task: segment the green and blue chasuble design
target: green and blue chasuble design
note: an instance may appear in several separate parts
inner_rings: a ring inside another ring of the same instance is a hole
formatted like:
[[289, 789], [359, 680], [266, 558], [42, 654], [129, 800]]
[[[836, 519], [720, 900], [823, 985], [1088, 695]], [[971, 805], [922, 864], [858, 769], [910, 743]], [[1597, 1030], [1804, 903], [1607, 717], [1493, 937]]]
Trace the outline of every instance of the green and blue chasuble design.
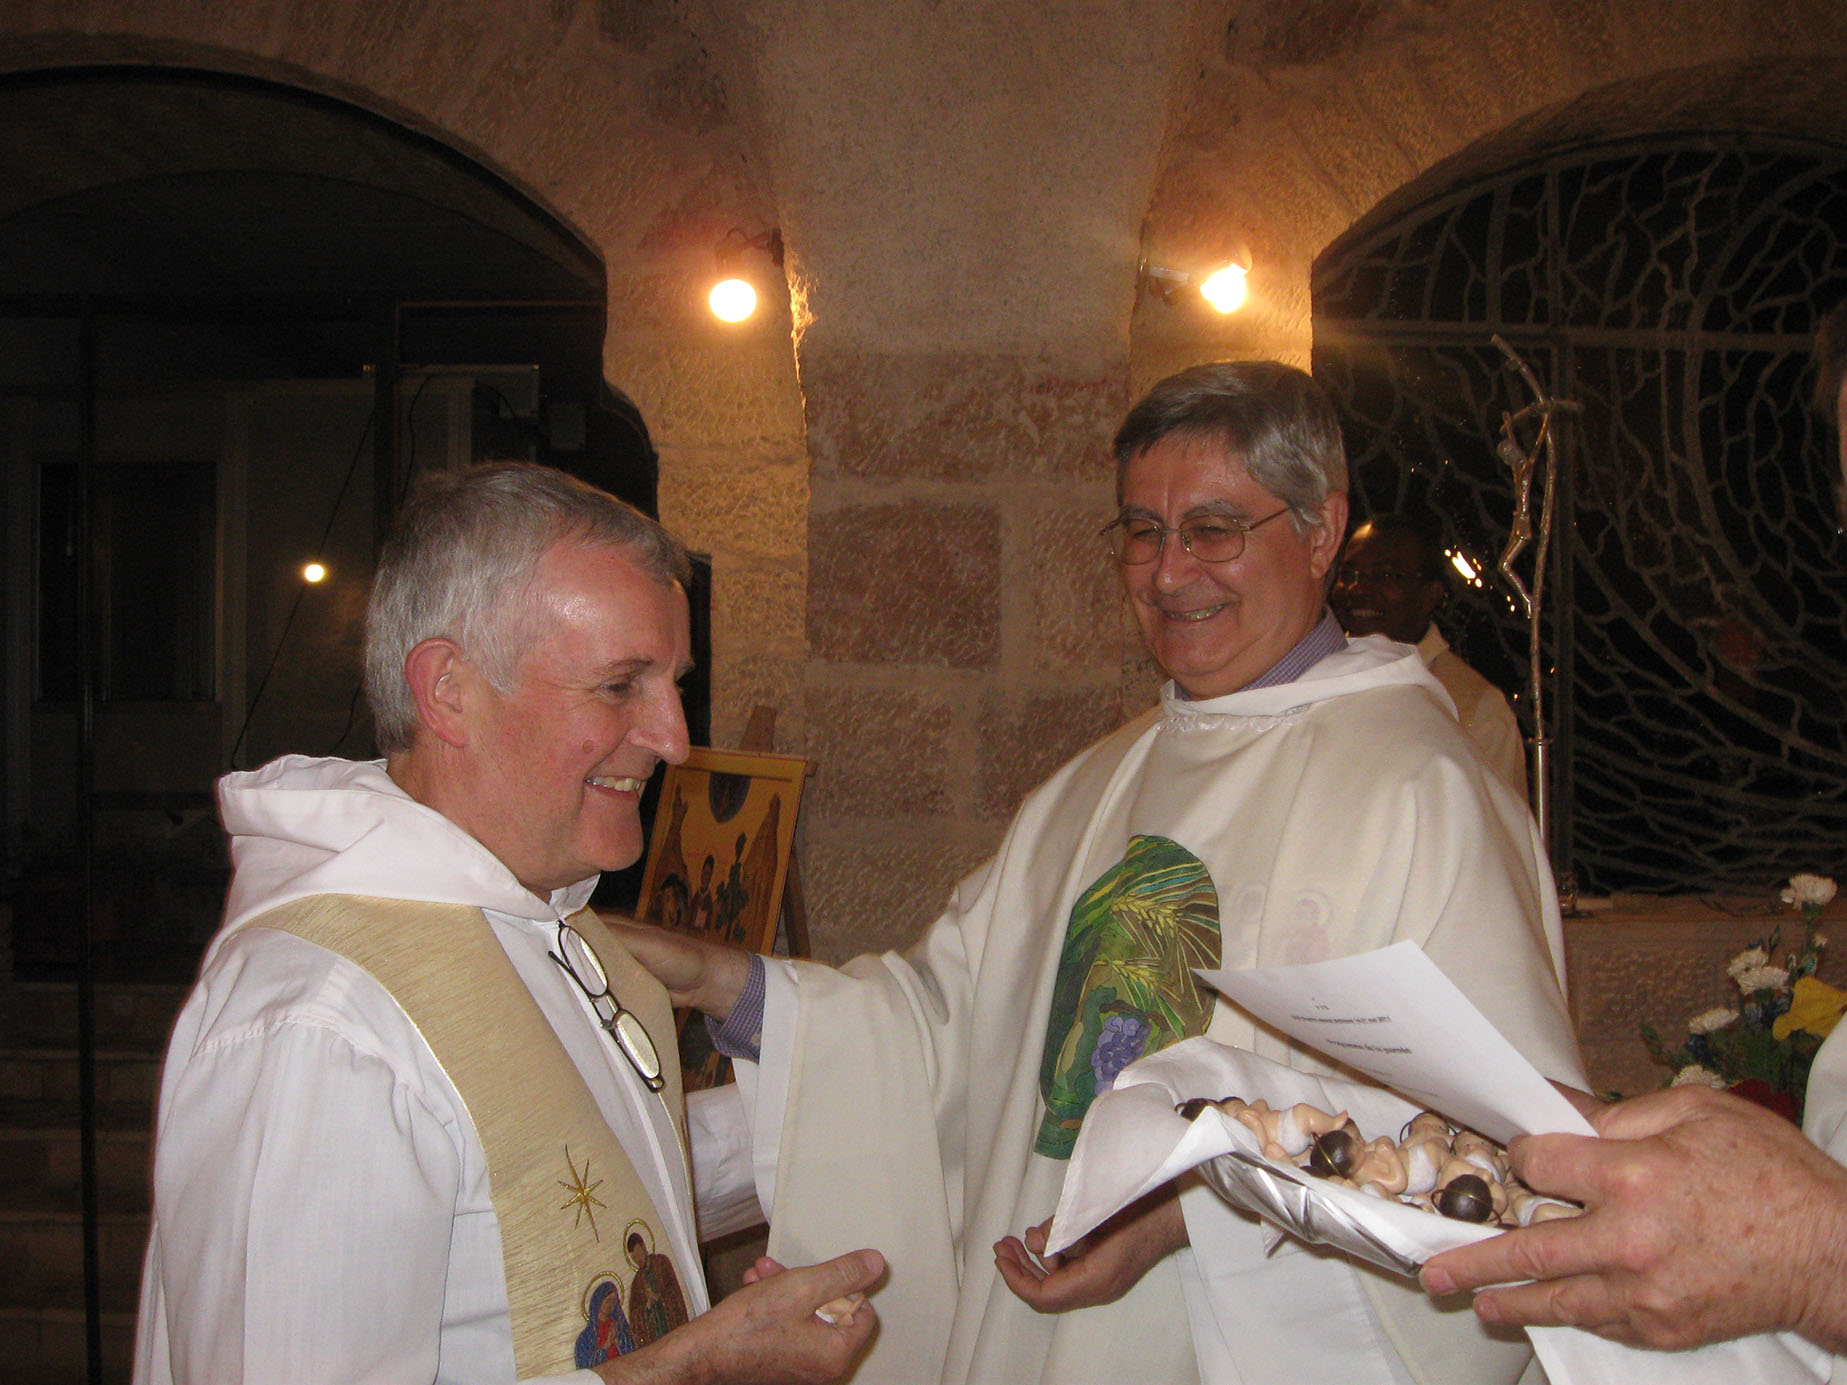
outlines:
[[1040, 1087], [1047, 1107], [1035, 1145], [1036, 1152], [1056, 1159], [1068, 1159], [1089, 1104], [1133, 1060], [1206, 1030], [1213, 1000], [1200, 992], [1191, 969], [1218, 965], [1222, 955], [1217, 891], [1203, 862], [1178, 844], [1162, 836], [1133, 836], [1123, 859], [1082, 894], [1073, 907], [1056, 978], [1041, 1069]]

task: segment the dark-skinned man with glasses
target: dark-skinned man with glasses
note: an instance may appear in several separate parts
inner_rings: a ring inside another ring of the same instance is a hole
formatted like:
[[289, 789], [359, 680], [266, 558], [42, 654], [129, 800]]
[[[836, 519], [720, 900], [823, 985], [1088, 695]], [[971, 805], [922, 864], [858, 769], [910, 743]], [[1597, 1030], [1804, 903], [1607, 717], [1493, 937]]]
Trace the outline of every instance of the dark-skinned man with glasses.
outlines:
[[710, 1309], [698, 1253], [672, 1017], [664, 992], [585, 907], [599, 872], [631, 863], [643, 849], [638, 798], [655, 768], [688, 752], [677, 681], [690, 666], [685, 553], [660, 527], [610, 496], [545, 467], [505, 464], [431, 475], [409, 501], [381, 558], [367, 615], [367, 690], [382, 761], [288, 758], [221, 780], [219, 796], [235, 867], [225, 918], [172, 1036], [159, 1098], [152, 1231], [144, 1272], [135, 1375], [137, 1382], [361, 1381], [820, 1382], [842, 1377], [876, 1325], [863, 1293], [884, 1270], [871, 1250], [798, 1269], [760, 1260], [748, 1285]]
[[750, 1123], [773, 1256], [810, 1260], [869, 1241], [891, 1258], [878, 1339], [855, 1378], [860, 1385], [953, 1382], [1289, 1381], [1514, 1383], [1530, 1360], [1523, 1340], [1494, 1338], [1461, 1311], [1438, 1312], [1410, 1284], [1327, 1255], [1265, 1250], [1262, 1230], [1199, 1185], [1150, 1193], [1072, 1254], [1041, 1256], [1074, 1139], [1091, 1101], [1131, 1059], [1199, 1033], [1318, 1071], [1322, 1063], [1196, 987], [1189, 968], [1310, 962], [1415, 939], [1543, 1073], [1583, 1084], [1557, 974], [1561, 961], [1556, 905], [1529, 812], [1482, 764], [1416, 652], [1381, 641], [1348, 643], [1323, 599], [1347, 519], [1345, 458], [1331, 405], [1301, 370], [1260, 362], [1197, 367], [1161, 383], [1131, 411], [1116, 439], [1117, 510], [1098, 543], [1151, 656], [1170, 679], [1158, 706], [1077, 756], [1026, 800], [992, 861], [961, 884], [947, 911], [908, 953], [861, 958], [840, 969], [757, 957], [638, 927], [633, 947], [676, 996], [720, 1019], [719, 1042], [745, 1056], [735, 1097]]
[[1431, 525], [1396, 513], [1379, 513], [1358, 525], [1346, 542], [1330, 594], [1330, 605], [1348, 635], [1359, 637], [1379, 635], [1414, 647], [1454, 704], [1460, 723], [1500, 777], [1523, 799], [1527, 798], [1526, 751], [1521, 731], [1504, 694], [1452, 651], [1433, 619], [1446, 598], [1443, 551]]

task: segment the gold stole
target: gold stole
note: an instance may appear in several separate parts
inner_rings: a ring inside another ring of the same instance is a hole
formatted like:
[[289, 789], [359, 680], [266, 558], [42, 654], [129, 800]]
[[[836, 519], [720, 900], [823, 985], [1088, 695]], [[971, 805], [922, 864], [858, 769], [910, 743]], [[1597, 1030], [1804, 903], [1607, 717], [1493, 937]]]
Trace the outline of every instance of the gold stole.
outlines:
[[[478, 908], [345, 896], [319, 896], [278, 907], [249, 924], [295, 934], [354, 962], [381, 984], [415, 1025], [461, 1096], [485, 1151], [502, 1245], [516, 1365], [520, 1378], [568, 1372], [635, 1349], [687, 1320], [684, 1269], [672, 1260], [662, 1218], [571, 1061]], [[613, 993], [641, 1017], [662, 1053], [668, 1109], [685, 1150], [683, 1096], [672, 1044], [675, 1030], [665, 992], [586, 907], [570, 919], [602, 960]], [[576, 989], [561, 969], [559, 983]]]

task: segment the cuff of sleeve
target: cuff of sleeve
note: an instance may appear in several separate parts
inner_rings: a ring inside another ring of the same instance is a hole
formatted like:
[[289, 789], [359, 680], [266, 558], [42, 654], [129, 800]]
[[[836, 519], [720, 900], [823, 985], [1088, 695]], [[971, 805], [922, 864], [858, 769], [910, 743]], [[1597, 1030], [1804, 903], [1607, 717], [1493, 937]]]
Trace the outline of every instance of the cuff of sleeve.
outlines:
[[765, 965], [762, 957], [754, 953], [749, 956], [749, 974], [745, 985], [726, 1020], [721, 1025], [708, 1016], [705, 1021], [716, 1050], [728, 1058], [757, 1062], [760, 1056], [766, 992]]

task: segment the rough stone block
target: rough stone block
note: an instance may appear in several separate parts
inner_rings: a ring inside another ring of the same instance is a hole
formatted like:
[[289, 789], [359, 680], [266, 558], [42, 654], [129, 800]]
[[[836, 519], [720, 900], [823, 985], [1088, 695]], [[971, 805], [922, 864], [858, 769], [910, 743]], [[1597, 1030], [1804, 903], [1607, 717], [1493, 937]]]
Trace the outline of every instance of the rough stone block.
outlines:
[[1022, 701], [992, 693], [987, 699], [979, 730], [977, 807], [985, 816], [1010, 817], [1026, 794], [1081, 749], [1122, 723], [1120, 692], [1115, 686], [1085, 688], [1030, 696]]
[[722, 460], [708, 456], [679, 459], [662, 474], [660, 492], [662, 520], [691, 548], [709, 553], [773, 558], [800, 568], [805, 561], [808, 497], [806, 464], [781, 456], [732, 451]]
[[817, 959], [837, 964], [865, 952], [905, 948], [915, 941], [946, 906], [956, 882], [991, 854], [998, 838], [972, 840], [943, 823], [935, 830], [912, 830], [903, 841], [833, 836], [804, 848], [802, 860], [810, 923], [811, 950]]
[[815, 471], [861, 476], [966, 480], [996, 475], [1069, 476], [1106, 468], [1109, 441], [1126, 408], [1126, 373], [1119, 369], [1080, 378], [1050, 370], [1043, 362], [963, 353], [915, 356], [813, 351], [802, 353], [801, 377]]
[[816, 768], [808, 784], [805, 814], [830, 825], [853, 819], [885, 820], [939, 816], [951, 811], [956, 718], [948, 700], [932, 693], [868, 688], [811, 688], [807, 693], [805, 750]]
[[805, 736], [804, 710], [801, 697], [802, 667], [799, 651], [792, 648], [786, 655], [764, 654], [724, 659], [715, 667], [712, 694], [712, 744], [726, 747], [737, 746], [753, 708], [760, 705], [776, 708], [775, 747], [779, 752], [796, 753]]
[[918, 664], [970, 668], [991, 665], [1000, 652], [1000, 525], [997, 513], [980, 505], [911, 503], [854, 506], [811, 518], [807, 632], [811, 657], [846, 663]]
[[1097, 531], [1113, 513], [1110, 489], [1102, 485], [1064, 501], [1038, 496], [1010, 508], [1007, 519], [1008, 571], [1021, 576], [1009, 584], [1005, 643], [1007, 664], [1038, 670], [1086, 670], [1113, 664], [1116, 639], [1122, 626], [1122, 596], [1115, 565]]
[[677, 454], [711, 449], [764, 449], [783, 455], [800, 456], [804, 446], [802, 403], [788, 340], [687, 342], [683, 337], [665, 336], [656, 339], [624, 343], [625, 349], [605, 352], [605, 372], [641, 409], [663, 461], [663, 472], [672, 470]]

